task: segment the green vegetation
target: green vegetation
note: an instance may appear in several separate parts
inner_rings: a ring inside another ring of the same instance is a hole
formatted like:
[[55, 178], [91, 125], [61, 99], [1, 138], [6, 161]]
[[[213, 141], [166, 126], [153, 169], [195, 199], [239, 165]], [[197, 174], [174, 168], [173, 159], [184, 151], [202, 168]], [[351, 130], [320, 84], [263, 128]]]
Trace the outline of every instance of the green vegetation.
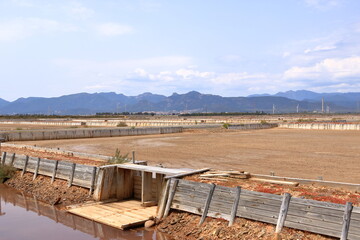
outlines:
[[17, 130], [23, 130], [23, 129], [19, 127], [17, 128], [15, 129]]
[[15, 168], [10, 166], [4, 165], [0, 165], [0, 183], [2, 183], [13, 176], [15, 174], [16, 170]]
[[129, 160], [128, 157], [129, 153], [125, 154], [121, 154], [121, 151], [117, 148], [113, 157], [108, 160], [108, 163], [111, 164], [122, 164], [128, 162], [130, 162], [130, 158]]
[[223, 128], [228, 129], [230, 125], [231, 124], [225, 123], [223, 124]]
[[265, 124], [269, 124], [267, 121], [263, 120], [262, 121], [261, 119], [260, 124], [265, 125]]
[[125, 124], [127, 123], [121, 122], [117, 124], [117, 127], [126, 127], [129, 125]]

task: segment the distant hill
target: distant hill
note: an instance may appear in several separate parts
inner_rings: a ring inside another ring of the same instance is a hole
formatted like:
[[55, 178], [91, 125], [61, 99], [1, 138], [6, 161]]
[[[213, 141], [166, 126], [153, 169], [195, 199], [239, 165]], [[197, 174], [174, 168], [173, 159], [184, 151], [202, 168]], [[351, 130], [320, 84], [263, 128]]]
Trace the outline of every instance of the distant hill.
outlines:
[[348, 112], [356, 110], [357, 104], [356, 99], [360, 99], [360, 93], [336, 94], [323, 94], [306, 91], [290, 91], [273, 95], [254, 95], [247, 97], [223, 97], [218, 95], [204, 94], [194, 91], [183, 94], [179, 94], [175, 93], [168, 97], [163, 95], [148, 93], [144, 93], [137, 96], [128, 96], [112, 92], [104, 93], [81, 93], [49, 98], [36, 97], [20, 98], [12, 102], [0, 101], [0, 114], [47, 114], [70, 115], [93, 114], [103, 112], [115, 113], [126, 112], [201, 112], [251, 112], [262, 111], [271, 113], [274, 106], [276, 113], [296, 112], [298, 106], [300, 112], [321, 111], [321, 98], [325, 95], [326, 106], [329, 106], [332, 112]]
[[[301, 101], [320, 102], [323, 98], [326, 105], [334, 104], [341, 108], [342, 107], [345, 109], [349, 109], [352, 111], [356, 111], [360, 110], [360, 93], [356, 92], [340, 93], [318, 93], [310, 91], [305, 90], [291, 91], [280, 92], [273, 95], [267, 94], [259, 94], [255, 96], [277, 96], [278, 96], [296, 100]], [[255, 95], [251, 95], [249, 96], [253, 96]]]
[[5, 100], [0, 98], [0, 108], [3, 107], [9, 103], [9, 102]]

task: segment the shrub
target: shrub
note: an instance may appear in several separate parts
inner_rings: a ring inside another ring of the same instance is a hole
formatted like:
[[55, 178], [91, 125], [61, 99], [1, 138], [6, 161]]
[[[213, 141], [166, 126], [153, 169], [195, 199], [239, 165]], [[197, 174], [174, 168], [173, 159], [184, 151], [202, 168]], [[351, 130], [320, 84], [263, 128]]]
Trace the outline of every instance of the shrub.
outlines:
[[16, 170], [14, 167], [5, 165], [0, 165], [0, 183], [2, 183], [13, 176], [15, 174]]
[[128, 158], [129, 153], [122, 155], [124, 154], [121, 154], [120, 150], [117, 148], [113, 157], [108, 160], [108, 163], [111, 164], [120, 164], [125, 163], [131, 161]]
[[225, 123], [223, 124], [223, 128], [228, 129], [230, 125], [231, 124]]
[[127, 127], [127, 124], [124, 122], [119, 122], [117, 125], [117, 127]]
[[265, 124], [269, 124], [267, 121], [263, 120], [262, 121], [261, 119], [260, 124], [265, 125]]

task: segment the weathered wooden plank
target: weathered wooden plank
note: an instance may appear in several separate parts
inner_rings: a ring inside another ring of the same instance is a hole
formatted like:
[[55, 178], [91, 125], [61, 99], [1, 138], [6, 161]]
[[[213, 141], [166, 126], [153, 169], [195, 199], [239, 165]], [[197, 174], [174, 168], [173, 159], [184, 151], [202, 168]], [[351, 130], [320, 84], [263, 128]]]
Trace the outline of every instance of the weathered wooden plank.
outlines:
[[[7, 152], [3, 152], [2, 155], [2, 165], [6, 165], [5, 164], [7, 154]], [[0, 144], [1, 144], [1, 143], [0, 142]]]
[[348, 202], [347, 201], [345, 208], [343, 220], [342, 230], [341, 235], [341, 240], [347, 240], [348, 235], [349, 231], [350, 222], [351, 218], [351, 213], [353, 208], [352, 203]]
[[202, 169], [196, 170], [184, 173], [182, 173], [170, 176], [165, 177], [165, 179], [176, 178], [180, 178], [191, 175], [202, 173], [210, 170], [210, 168], [204, 168]]
[[29, 156], [26, 156], [26, 157], [23, 168], [21, 175], [22, 176], [25, 174], [26, 170], [28, 164]]
[[38, 172], [40, 164], [41, 159], [39, 157], [37, 160], [35, 171], [33, 176], [33, 180], [35, 180], [38, 174]]
[[214, 184], [210, 184], [209, 188], [210, 186], [209, 192], [207, 198], [205, 202], [204, 209], [202, 216], [200, 220], [199, 225], [202, 225], [205, 220], [209, 209], [213, 194], [215, 190], [216, 185]]
[[13, 166], [16, 154], [17, 153], [13, 153], [11, 159], [10, 166]]
[[76, 168], [76, 164], [74, 163], [72, 163], [72, 167], [70, 173], [68, 183], [68, 187], [71, 187], [73, 182], [75, 169]]
[[91, 195], [95, 186], [96, 175], [97, 167], [93, 167], [92, 175], [91, 179], [91, 183], [89, 191], [89, 195]]
[[59, 162], [60, 161], [55, 161], [54, 164], [53, 171], [52, 175], [51, 184], [54, 182], [57, 171], [58, 166]]
[[169, 196], [167, 202], [164, 213], [164, 216], [162, 217], [167, 217], [169, 213], [171, 205], [172, 202], [175, 194], [178, 183], [179, 183], [179, 179], [175, 179], [173, 182], [173, 185]]
[[147, 172], [143, 171], [142, 174], [142, 186], [141, 191], [142, 189], [141, 196], [141, 202], [144, 203], [152, 200], [151, 189], [152, 191], [152, 174], [151, 172]]
[[275, 234], [279, 234], [281, 231], [284, 225], [285, 220], [287, 216], [289, 205], [289, 201], [290, 203], [291, 196], [289, 193], [285, 193], [283, 197], [282, 205], [281, 206], [277, 223], [276, 227]]
[[166, 181], [166, 185], [164, 189], [163, 188], [160, 200], [161, 199], [159, 204], [157, 216], [160, 219], [162, 219], [164, 214], [165, 208], [169, 193], [170, 188], [170, 184], [171, 180], [164, 180]]
[[236, 189], [236, 193], [233, 205], [232, 206], [231, 215], [228, 226], [232, 226], [235, 220], [238, 207], [240, 198], [241, 191], [241, 187], [237, 186]]

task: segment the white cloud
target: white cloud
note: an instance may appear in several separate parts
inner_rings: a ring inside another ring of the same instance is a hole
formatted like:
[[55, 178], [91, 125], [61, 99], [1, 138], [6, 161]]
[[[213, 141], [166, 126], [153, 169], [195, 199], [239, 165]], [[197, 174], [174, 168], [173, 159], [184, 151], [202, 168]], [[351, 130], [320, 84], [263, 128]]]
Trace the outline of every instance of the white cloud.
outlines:
[[357, 78], [356, 82], [359, 81], [360, 75], [360, 57], [355, 57], [341, 58], [343, 59], [338, 58], [326, 59], [320, 62], [319, 62], [312, 66], [306, 67], [293, 67], [286, 71], [285, 70], [284, 77], [286, 79], [311, 79], [320, 81], [324, 80], [328, 81], [332, 80], [333, 81], [340, 81], [344, 78]]
[[201, 72], [196, 70], [190, 69], [180, 69], [175, 72], [176, 75], [182, 77], [184, 79], [201, 78], [208, 78], [215, 75], [215, 73], [213, 72]]
[[306, 54], [316, 52], [326, 51], [333, 50], [337, 48], [335, 45], [318, 45], [311, 49], [310, 48], [305, 50], [304, 53]]
[[93, 16], [95, 12], [95, 11], [85, 6], [78, 2], [72, 2], [66, 9], [73, 17], [78, 18], [85, 20]]
[[56, 21], [47, 19], [35, 18], [28, 18], [24, 19], [18, 19], [10, 21], [4, 22], [0, 22], [0, 41], [10, 41], [17, 40], [32, 36], [38, 34], [42, 34], [50, 32], [60, 31], [64, 32], [77, 31], [77, 29], [75, 26], [68, 24], [62, 24]]
[[109, 23], [98, 24], [96, 27], [98, 34], [105, 36], [115, 36], [129, 34], [134, 32], [134, 30], [131, 26], [122, 24], [109, 22]]

